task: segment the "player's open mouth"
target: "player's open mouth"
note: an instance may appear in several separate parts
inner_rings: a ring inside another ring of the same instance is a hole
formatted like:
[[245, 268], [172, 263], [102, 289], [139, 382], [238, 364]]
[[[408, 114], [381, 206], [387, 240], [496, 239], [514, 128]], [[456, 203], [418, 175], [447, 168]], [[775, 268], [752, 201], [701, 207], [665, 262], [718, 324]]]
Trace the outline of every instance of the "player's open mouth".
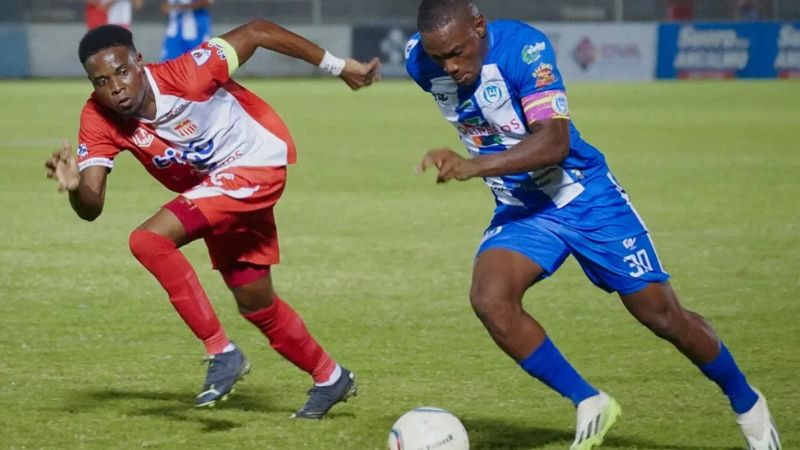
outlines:
[[134, 101], [130, 98], [125, 98], [118, 102], [118, 105], [123, 108], [128, 108], [132, 106], [133, 102]]

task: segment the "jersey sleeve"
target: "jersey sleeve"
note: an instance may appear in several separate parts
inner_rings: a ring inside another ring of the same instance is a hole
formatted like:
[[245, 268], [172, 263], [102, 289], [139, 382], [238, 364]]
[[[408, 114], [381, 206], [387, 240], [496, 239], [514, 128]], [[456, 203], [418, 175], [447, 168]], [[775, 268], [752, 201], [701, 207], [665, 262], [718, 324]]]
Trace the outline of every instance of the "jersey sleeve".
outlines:
[[77, 158], [79, 171], [94, 166], [102, 166], [112, 170], [114, 163], [114, 159], [121, 149], [116, 145], [108, 123], [104, 117], [94, 108], [90, 101], [84, 108], [81, 114], [78, 141]]
[[431, 90], [428, 82], [427, 84], [423, 79], [422, 72], [420, 65], [421, 54], [419, 33], [413, 34], [405, 46], [405, 67], [408, 74], [423, 90], [427, 91]]
[[222, 85], [229, 81], [231, 76], [239, 67], [238, 55], [233, 47], [226, 41], [221, 38], [215, 38], [203, 43], [193, 50], [173, 60], [152, 66], [152, 70], [160, 85], [164, 87], [164, 94], [175, 94], [190, 98], [196, 95], [210, 94], [214, 92]]
[[439, 78], [447, 76], [443, 69], [437, 65], [429, 55], [424, 51], [419, 33], [415, 33], [409, 40], [405, 48], [405, 66], [408, 74], [423, 91], [431, 93], [433, 89], [433, 80]]
[[569, 119], [569, 109], [563, 80], [557, 65], [555, 50], [545, 34], [527, 25], [521, 25], [515, 36], [513, 51], [509, 56], [508, 64], [512, 82], [520, 96], [526, 119], [529, 124], [542, 120], [553, 119]]

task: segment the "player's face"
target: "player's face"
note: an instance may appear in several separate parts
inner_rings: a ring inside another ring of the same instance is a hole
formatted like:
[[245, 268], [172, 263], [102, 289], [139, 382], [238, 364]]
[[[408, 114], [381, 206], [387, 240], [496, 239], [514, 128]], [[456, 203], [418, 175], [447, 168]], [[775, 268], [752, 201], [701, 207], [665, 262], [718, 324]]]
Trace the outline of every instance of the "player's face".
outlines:
[[122, 46], [116, 46], [101, 50], [87, 59], [84, 66], [99, 101], [107, 107], [124, 116], [135, 116], [141, 109], [147, 96], [149, 89], [142, 63], [142, 56], [128, 47]]
[[463, 18], [454, 20], [440, 30], [425, 33], [421, 33], [422, 43], [427, 54], [438, 64], [460, 85], [470, 85], [476, 82], [479, 78], [486, 53], [486, 24], [484, 16], [480, 15], [474, 17], [470, 14], [466, 14]]

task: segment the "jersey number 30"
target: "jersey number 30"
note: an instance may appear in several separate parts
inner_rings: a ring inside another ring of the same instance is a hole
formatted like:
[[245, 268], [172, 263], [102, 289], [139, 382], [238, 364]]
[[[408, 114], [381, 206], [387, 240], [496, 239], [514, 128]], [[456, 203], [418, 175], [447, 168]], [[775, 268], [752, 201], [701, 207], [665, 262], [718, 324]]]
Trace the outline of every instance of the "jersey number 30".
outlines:
[[644, 274], [653, 270], [653, 268], [648, 255], [645, 249], [642, 249], [637, 252], [623, 258], [624, 261], [628, 262], [629, 266], [634, 270], [628, 273], [633, 277], [637, 278]]

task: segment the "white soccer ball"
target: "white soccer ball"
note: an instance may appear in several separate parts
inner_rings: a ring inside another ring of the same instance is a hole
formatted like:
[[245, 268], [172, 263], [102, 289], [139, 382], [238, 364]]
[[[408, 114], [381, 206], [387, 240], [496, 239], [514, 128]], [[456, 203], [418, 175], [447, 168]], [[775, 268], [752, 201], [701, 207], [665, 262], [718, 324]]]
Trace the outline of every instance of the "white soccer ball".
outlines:
[[388, 440], [388, 450], [469, 450], [469, 442], [467, 432], [463, 425], [456, 416], [443, 409], [432, 407], [420, 407], [407, 412], [396, 421], [391, 430]]

